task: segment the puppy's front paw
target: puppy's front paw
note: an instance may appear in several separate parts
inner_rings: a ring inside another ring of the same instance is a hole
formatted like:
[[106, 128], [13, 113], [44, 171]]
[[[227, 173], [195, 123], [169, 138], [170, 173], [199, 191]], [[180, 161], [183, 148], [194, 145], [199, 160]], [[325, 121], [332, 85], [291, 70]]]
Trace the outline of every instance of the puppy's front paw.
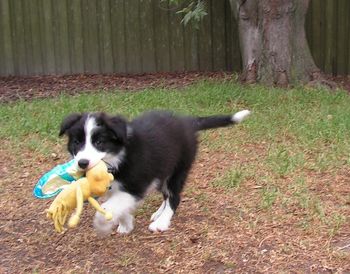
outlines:
[[134, 226], [134, 217], [131, 215], [127, 215], [125, 216], [119, 220], [119, 225], [117, 229], [117, 232], [121, 234], [128, 234], [133, 230]]
[[121, 234], [129, 234], [133, 229], [132, 225], [131, 227], [122, 225], [120, 224], [117, 229], [117, 232]]
[[105, 237], [111, 234], [112, 230], [115, 225], [113, 221], [107, 221], [103, 215], [101, 213], [97, 212], [94, 219], [93, 224], [94, 227], [98, 236], [101, 237]]

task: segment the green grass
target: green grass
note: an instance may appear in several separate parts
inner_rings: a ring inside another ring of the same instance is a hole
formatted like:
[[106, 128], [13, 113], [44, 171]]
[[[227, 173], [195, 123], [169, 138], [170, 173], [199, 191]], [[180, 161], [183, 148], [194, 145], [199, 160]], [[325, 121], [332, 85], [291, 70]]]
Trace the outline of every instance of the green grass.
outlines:
[[349, 163], [350, 147], [350, 98], [347, 93], [342, 91], [332, 92], [320, 89], [310, 89], [296, 88], [289, 91], [258, 86], [243, 86], [233, 81], [221, 83], [204, 81], [180, 91], [163, 89], [147, 90], [140, 92], [97, 92], [93, 94], [85, 94], [73, 96], [63, 95], [57, 98], [35, 100], [31, 102], [22, 101], [13, 103], [0, 105], [0, 137], [12, 144], [19, 143], [30, 150], [38, 150], [44, 154], [49, 153], [53, 144], [60, 142], [57, 135], [60, 123], [65, 116], [72, 112], [97, 111], [103, 111], [111, 113], [119, 113], [129, 118], [135, 117], [142, 112], [151, 109], [170, 109], [182, 114], [195, 115], [206, 115], [222, 113], [230, 113], [246, 108], [251, 109], [254, 114], [241, 126], [249, 133], [243, 138], [232, 138], [223, 131], [218, 131], [217, 141], [213, 142], [207, 132], [202, 135], [202, 141], [213, 149], [222, 148], [226, 150], [236, 149], [238, 144], [246, 142], [255, 143], [266, 142], [269, 147], [269, 153], [267, 160], [269, 168], [279, 176], [285, 176], [305, 166], [311, 169], [320, 170], [326, 169], [331, 165], [337, 165], [340, 161]]
[[171, 109], [184, 114], [206, 115], [217, 113], [229, 113], [244, 108], [253, 109], [253, 116], [248, 123], [253, 137], [258, 140], [265, 139], [274, 139], [274, 141], [297, 140], [302, 144], [314, 144], [319, 142], [330, 145], [335, 142], [344, 141], [349, 134], [350, 124], [350, 99], [345, 92], [330, 92], [323, 90], [294, 89], [288, 91], [257, 86], [242, 86], [233, 82], [219, 83], [203, 82], [181, 91], [167, 90], [145, 90], [144, 92], [130, 93], [117, 92], [113, 93], [97, 92], [93, 95], [89, 94], [73, 96], [62, 95], [58, 98], [38, 100], [31, 102], [19, 102], [0, 105], [0, 137], [10, 139], [29, 136], [36, 134], [41, 137], [57, 140], [57, 129], [62, 118], [69, 113], [73, 112], [94, 111], [104, 111], [112, 113], [120, 113], [130, 118], [149, 109]]
[[219, 177], [215, 180], [213, 181], [213, 185], [216, 187], [221, 187], [225, 189], [234, 189], [240, 187], [240, 186], [244, 180], [246, 175], [244, 170], [243, 169], [238, 167], [234, 167], [227, 172], [223, 175]]
[[261, 191], [261, 207], [264, 209], [269, 209], [272, 207], [279, 195], [279, 191], [277, 187], [273, 186], [265, 186]]

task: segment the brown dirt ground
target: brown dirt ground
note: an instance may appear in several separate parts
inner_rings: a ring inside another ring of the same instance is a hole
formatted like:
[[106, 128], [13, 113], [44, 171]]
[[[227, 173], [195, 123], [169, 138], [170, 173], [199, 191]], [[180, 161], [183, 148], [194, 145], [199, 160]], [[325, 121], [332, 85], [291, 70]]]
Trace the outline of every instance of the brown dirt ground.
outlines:
[[187, 73], [158, 73], [150, 74], [128, 75], [115, 74], [113, 75], [78, 75], [56, 76], [40, 76], [18, 77], [0, 77], [0, 102], [8, 102], [18, 100], [29, 100], [33, 98], [40, 98], [55, 97], [62, 93], [69, 94], [96, 92], [96, 90], [109, 90], [136, 91], [148, 88], [162, 87], [173, 88], [183, 87], [201, 79], [223, 79], [229, 77], [231, 73], [217, 72], [213, 73], [207, 72], [189, 72]]
[[[1, 149], [0, 169], [3, 179], [0, 186], [1, 197], [0, 204], [0, 228], [1, 254], [0, 273], [191, 273], [345, 273], [350, 271], [350, 227], [348, 218], [334, 235], [329, 234], [331, 226], [291, 202], [287, 204], [279, 200], [269, 209], [262, 209], [261, 204], [261, 188], [265, 182], [259, 179], [267, 176], [266, 171], [258, 168], [255, 176], [244, 178], [243, 187], [229, 190], [212, 185], [213, 180], [237, 163], [241, 166], [258, 166], [267, 153], [264, 144], [247, 144], [235, 153], [228, 153], [220, 149], [214, 153], [203, 145], [190, 177], [180, 206], [168, 232], [151, 234], [147, 229], [150, 216], [159, 206], [161, 199], [158, 195], [151, 195], [137, 212], [135, 230], [127, 236], [114, 233], [108, 238], [101, 239], [96, 236], [91, 223], [94, 212], [91, 207], [85, 205], [81, 224], [75, 229], [69, 230], [64, 234], [58, 234], [54, 231], [52, 223], [45, 218], [44, 210], [48, 208], [51, 200], [38, 200], [31, 196], [33, 186], [42, 173], [66, 159], [65, 153], [60, 146], [53, 148], [58, 157], [46, 158], [31, 151], [22, 151], [20, 156], [11, 154], [6, 149]], [[335, 212], [350, 217], [350, 186], [349, 181], [350, 169], [343, 167], [335, 175], [333, 171], [321, 173], [309, 171], [308, 183], [310, 191], [319, 198], [325, 209], [325, 217], [330, 216]], [[275, 178], [281, 192], [288, 198], [288, 184], [293, 178]], [[305, 228], [300, 223], [305, 220], [309, 223]], [[217, 137], [213, 134], [209, 136], [214, 140]]]
[[[110, 75], [78, 75], [56, 76], [40, 76], [18, 77], [0, 77], [0, 102], [5, 103], [21, 99], [28, 100], [35, 98], [40, 98], [55, 97], [62, 93], [71, 94], [95, 92], [97, 90], [111, 90], [134, 91], [150, 88], [161, 87], [174, 88], [183, 87], [201, 79], [223, 79], [231, 77], [232, 72], [189, 72], [185, 73], [160, 73], [133, 75], [122, 75], [118, 74]], [[327, 79], [333, 81], [346, 90], [350, 91], [350, 76], [340, 76], [334, 77], [330, 76], [326, 76]]]

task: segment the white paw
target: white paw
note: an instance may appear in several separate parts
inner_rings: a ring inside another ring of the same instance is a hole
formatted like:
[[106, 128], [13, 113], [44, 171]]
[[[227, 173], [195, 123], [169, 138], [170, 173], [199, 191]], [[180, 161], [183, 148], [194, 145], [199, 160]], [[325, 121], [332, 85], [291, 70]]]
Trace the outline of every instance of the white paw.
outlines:
[[166, 203], [164, 200], [161, 205], [156, 212], [153, 213], [150, 220], [153, 221], [157, 220], [163, 212], [165, 208], [166, 204]]
[[99, 237], [103, 237], [107, 236], [111, 233], [113, 229], [117, 224], [118, 223], [112, 220], [110, 221], [106, 221], [105, 216], [98, 212], [96, 212], [93, 223], [93, 225], [97, 234]]
[[128, 234], [133, 230], [133, 226], [127, 226], [119, 224], [118, 229], [117, 227], [117, 232], [121, 234]]
[[155, 220], [157, 221], [152, 222], [149, 226], [149, 230], [153, 232], [162, 232], [168, 230], [170, 225], [170, 221], [163, 221], [159, 219]]
[[121, 234], [127, 234], [131, 232], [133, 230], [134, 226], [134, 217], [131, 215], [127, 215], [119, 219], [119, 225], [117, 229], [117, 232]]

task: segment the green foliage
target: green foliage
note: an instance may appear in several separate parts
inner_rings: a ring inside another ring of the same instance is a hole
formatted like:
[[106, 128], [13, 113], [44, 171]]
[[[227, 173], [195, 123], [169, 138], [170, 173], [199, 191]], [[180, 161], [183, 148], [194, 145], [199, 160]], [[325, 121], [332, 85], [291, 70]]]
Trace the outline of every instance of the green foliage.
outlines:
[[186, 26], [190, 21], [192, 21], [195, 27], [199, 29], [199, 23], [207, 14], [204, 3], [203, 1], [198, 1], [195, 3], [196, 2], [191, 2], [188, 6], [181, 10], [176, 13], [181, 14], [182, 14], [183, 18], [181, 22]]
[[170, 5], [175, 5], [180, 6], [181, 4], [185, 4], [185, 7], [175, 13], [180, 14], [184, 17], [183, 18], [181, 22], [186, 26], [191, 21], [195, 28], [199, 28], [199, 23], [207, 14], [205, 5], [203, 0], [183, 1], [185, 0], [161, 0], [161, 2], [169, 2]]

